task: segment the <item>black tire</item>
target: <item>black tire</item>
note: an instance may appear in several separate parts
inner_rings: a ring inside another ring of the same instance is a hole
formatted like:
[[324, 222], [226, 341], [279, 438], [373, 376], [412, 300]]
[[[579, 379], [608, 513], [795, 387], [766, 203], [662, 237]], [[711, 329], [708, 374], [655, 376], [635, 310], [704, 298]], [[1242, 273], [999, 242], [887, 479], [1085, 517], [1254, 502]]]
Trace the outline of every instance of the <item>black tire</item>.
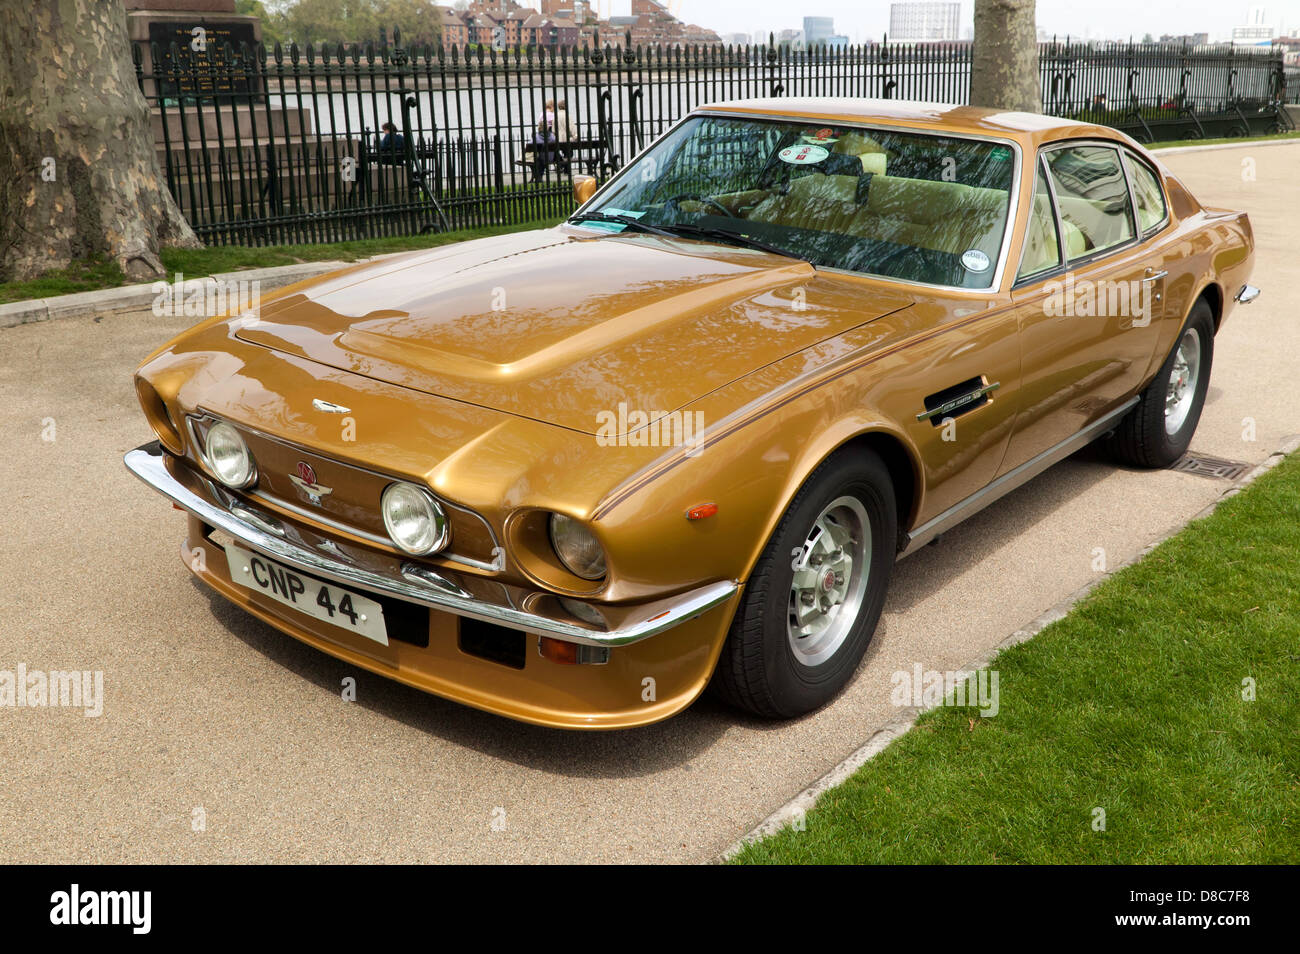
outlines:
[[[1188, 449], [1200, 418], [1209, 384], [1213, 356], [1214, 330], [1213, 313], [1204, 298], [1197, 301], [1162, 366], [1139, 397], [1139, 402], [1122, 420], [1107, 442], [1111, 453], [1124, 463], [1141, 468], [1165, 468], [1181, 458]], [[1166, 397], [1181, 342], [1190, 330], [1199, 336], [1200, 362], [1191, 404], [1180, 427], [1172, 434], [1167, 432], [1165, 411]]]
[[[879, 457], [864, 449], [845, 449], [825, 461], [811, 475], [794, 498], [750, 576], [711, 683], [712, 692], [730, 704], [761, 717], [776, 719], [791, 718], [819, 708], [836, 696], [854, 674], [876, 630], [896, 554], [898, 516], [891, 477]], [[847, 497], [856, 498], [865, 512], [870, 532], [870, 556], [861, 560], [868, 568], [855, 621], [832, 654], [814, 666], [805, 665], [793, 649], [788, 628], [795, 572], [791, 553], [802, 548], [814, 523], [832, 503]]]

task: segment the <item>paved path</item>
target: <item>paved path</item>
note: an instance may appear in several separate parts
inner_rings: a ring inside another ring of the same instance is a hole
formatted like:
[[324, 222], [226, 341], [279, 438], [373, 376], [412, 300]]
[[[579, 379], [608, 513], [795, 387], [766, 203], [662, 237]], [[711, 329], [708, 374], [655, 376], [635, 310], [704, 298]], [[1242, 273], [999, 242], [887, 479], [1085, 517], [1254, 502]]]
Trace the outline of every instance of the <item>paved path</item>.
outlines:
[[[182, 519], [122, 469], [120, 455], [148, 437], [128, 377], [138, 359], [181, 325], [136, 313], [97, 321], [83, 317], [0, 331], [0, 669], [102, 669], [107, 701], [99, 719], [64, 709], [0, 709], [0, 750], [7, 770], [0, 806], [0, 848], [6, 861], [417, 861], [707, 860], [859, 745], [891, 716], [889, 674], [902, 668], [956, 669], [1091, 579], [1095, 547], [1116, 563], [1201, 509], [1224, 489], [1224, 484], [1180, 473], [1126, 473], [1086, 450], [899, 565], [881, 631], [854, 684], [834, 706], [798, 722], [774, 726], [746, 720], [706, 700], [668, 723], [621, 734], [569, 734], [525, 726], [460, 707], [351, 669], [206, 596], [178, 563]], [[1260, 245], [1255, 282], [1265, 290], [1258, 304], [1238, 312], [1217, 343], [1213, 384], [1194, 450], [1255, 464], [1300, 426], [1300, 254], [1300, 144], [1175, 155], [1168, 161], [1203, 201], [1250, 210]], [[357, 677], [358, 702], [341, 701], [340, 682]], [[1242, 181], [1242, 158], [1255, 160], [1255, 181]], [[1242, 441], [1243, 418], [1255, 420], [1256, 441]], [[192, 831], [195, 808], [204, 809], [206, 831]], [[504, 830], [492, 829], [495, 809], [504, 809]], [[52, 419], [55, 441], [41, 440]]]

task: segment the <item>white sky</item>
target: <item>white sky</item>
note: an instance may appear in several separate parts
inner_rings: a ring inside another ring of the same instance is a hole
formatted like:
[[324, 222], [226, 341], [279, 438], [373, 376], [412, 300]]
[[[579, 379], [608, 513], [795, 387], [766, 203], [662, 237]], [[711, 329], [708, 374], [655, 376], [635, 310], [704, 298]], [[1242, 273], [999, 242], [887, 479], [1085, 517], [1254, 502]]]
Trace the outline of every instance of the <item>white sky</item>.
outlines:
[[[1300, 0], [1038, 0], [1036, 25], [1047, 32], [1084, 38], [1126, 39], [1130, 34], [1139, 41], [1147, 31], [1157, 38], [1164, 33], [1209, 32], [1211, 41], [1229, 39], [1232, 27], [1246, 23], [1249, 9], [1263, 6], [1266, 23], [1288, 34], [1300, 33]], [[837, 33], [847, 34], [851, 41], [879, 40], [888, 27], [890, 0], [803, 0], [799, 3], [771, 0], [664, 0], [674, 14], [686, 22], [696, 23], [722, 33], [801, 29], [803, 16], [833, 16]], [[631, 0], [592, 0], [593, 6], [605, 15], [627, 15]], [[963, 29], [972, 23], [973, 0], [961, 0]]]

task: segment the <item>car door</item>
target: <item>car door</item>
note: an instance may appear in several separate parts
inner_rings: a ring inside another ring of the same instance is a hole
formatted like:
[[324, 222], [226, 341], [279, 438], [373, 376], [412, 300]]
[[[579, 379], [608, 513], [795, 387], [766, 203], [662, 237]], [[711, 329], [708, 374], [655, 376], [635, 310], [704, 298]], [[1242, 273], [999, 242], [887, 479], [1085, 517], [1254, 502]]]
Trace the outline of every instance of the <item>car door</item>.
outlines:
[[899, 389], [898, 416], [925, 464], [925, 505], [920, 516], [923, 522], [942, 513], [986, 487], [998, 473], [1014, 423], [1020, 388], [1020, 362], [1017, 319], [1007, 300], [991, 302], [988, 308], [967, 300], [957, 302], [937, 300], [918, 302], [910, 311], [917, 324], [933, 331], [896, 358]]
[[[1121, 145], [1098, 140], [1073, 140], [1042, 147], [1038, 159], [1033, 202], [1023, 252], [1012, 294], [1020, 330], [1022, 377], [1020, 408], [1001, 469], [1004, 473], [1052, 449], [1120, 406], [1140, 385], [1148, 369], [1165, 300], [1163, 257], [1144, 236]], [[1151, 195], [1144, 197], [1150, 218]]]

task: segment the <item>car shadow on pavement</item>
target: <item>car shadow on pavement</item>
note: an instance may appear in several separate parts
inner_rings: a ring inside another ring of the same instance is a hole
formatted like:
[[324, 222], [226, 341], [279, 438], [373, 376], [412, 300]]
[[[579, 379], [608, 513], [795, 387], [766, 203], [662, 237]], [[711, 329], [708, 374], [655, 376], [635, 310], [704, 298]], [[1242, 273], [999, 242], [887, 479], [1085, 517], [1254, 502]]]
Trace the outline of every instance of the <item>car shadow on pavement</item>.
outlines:
[[885, 614], [907, 613], [919, 602], [929, 599], [948, 582], [970, 569], [1055, 512], [1065, 503], [1080, 496], [1115, 472], [1117, 466], [1100, 445], [1094, 442], [990, 505], [896, 565], [885, 607]]
[[353, 666], [275, 629], [191, 577], [192, 585], [207, 601], [215, 618], [229, 633], [269, 660], [300, 677], [315, 688], [337, 698], [344, 677], [356, 678], [356, 702], [349, 702], [447, 742], [526, 767], [576, 778], [647, 777], [686, 762], [713, 745], [726, 730], [739, 724], [761, 727], [767, 723], [746, 718], [705, 695], [683, 714], [653, 725], [617, 731], [576, 731], [550, 728], [518, 722], [432, 695]]

